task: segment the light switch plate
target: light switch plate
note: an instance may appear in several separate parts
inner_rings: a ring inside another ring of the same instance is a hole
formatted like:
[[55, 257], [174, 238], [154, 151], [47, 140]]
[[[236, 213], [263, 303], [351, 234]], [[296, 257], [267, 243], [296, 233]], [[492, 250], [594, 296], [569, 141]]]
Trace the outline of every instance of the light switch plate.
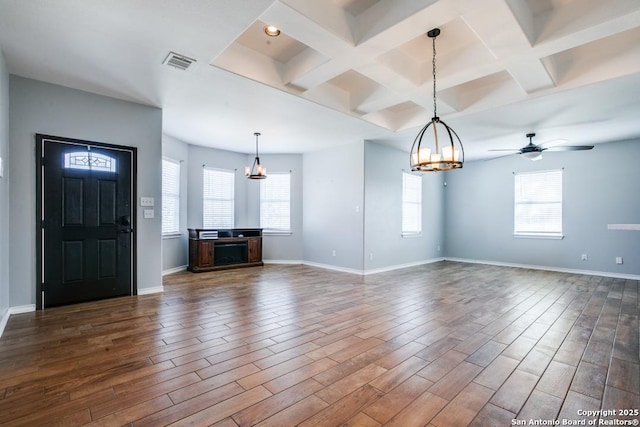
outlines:
[[155, 213], [154, 209], [144, 209], [143, 213], [145, 219], [154, 219], [155, 215]]
[[145, 206], [150, 207], [154, 206], [154, 198], [152, 197], [140, 197], [140, 206]]
[[0, 157], [0, 178], [3, 178], [4, 172], [4, 168], [3, 161], [2, 157]]

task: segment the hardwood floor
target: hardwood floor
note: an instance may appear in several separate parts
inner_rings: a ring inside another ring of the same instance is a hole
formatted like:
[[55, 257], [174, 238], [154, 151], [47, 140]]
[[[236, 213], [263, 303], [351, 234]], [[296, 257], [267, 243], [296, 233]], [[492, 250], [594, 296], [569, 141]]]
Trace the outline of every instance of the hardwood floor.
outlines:
[[[598, 419], [580, 411], [640, 409], [640, 374], [638, 281], [470, 264], [444, 262], [363, 277], [304, 266], [273, 266], [195, 274], [184, 272], [165, 277], [165, 293], [101, 301], [12, 316], [0, 341], [0, 424], [15, 426], [51, 425], [140, 426], [180, 425], [251, 426], [509, 426], [513, 420]], [[601, 420], [636, 419], [640, 416], [606, 416]]]

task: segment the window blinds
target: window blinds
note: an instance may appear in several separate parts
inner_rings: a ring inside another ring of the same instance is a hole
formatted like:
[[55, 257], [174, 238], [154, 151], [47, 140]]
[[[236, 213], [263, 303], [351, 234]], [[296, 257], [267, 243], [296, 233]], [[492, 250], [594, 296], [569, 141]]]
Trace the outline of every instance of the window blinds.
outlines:
[[260, 226], [266, 232], [275, 232], [288, 233], [291, 231], [290, 220], [290, 173], [271, 173], [266, 180], [261, 180], [260, 187]]
[[421, 176], [403, 172], [402, 207], [402, 235], [416, 235], [421, 233], [422, 227], [422, 180]]
[[180, 163], [176, 161], [168, 159], [163, 159], [162, 164], [162, 234], [175, 234], [180, 232]]
[[203, 168], [203, 228], [234, 228], [234, 196], [235, 192], [234, 187], [235, 175], [234, 171], [206, 168]]
[[518, 235], [562, 236], [562, 170], [521, 173], [515, 174], [514, 233]]

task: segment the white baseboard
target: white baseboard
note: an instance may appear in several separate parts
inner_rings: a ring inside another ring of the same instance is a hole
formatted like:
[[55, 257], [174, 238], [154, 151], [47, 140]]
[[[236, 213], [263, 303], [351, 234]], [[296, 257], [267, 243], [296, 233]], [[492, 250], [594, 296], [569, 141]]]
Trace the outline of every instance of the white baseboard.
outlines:
[[360, 275], [369, 275], [392, 271], [405, 268], [411, 267], [443, 261], [444, 261], [444, 258], [437, 258], [408, 263], [389, 266], [381, 268], [368, 270], [360, 270], [342, 267], [326, 264], [317, 263], [308, 261], [302, 261], [301, 263], [305, 265], [337, 271]]
[[317, 263], [308, 261], [301, 262], [305, 265], [336, 271], [354, 274], [361, 275], [363, 275], [363, 271], [349, 268], [347, 268], [342, 267], [326, 264]]
[[4, 315], [0, 318], [0, 339], [8, 322], [10, 315], [8, 308]]
[[300, 265], [304, 264], [304, 260], [267, 260], [263, 259], [264, 264], [274, 264], [295, 265]]
[[163, 286], [158, 286], [160, 287], [154, 287], [148, 288], [138, 289], [137, 295], [145, 295], [157, 293], [162, 293], [164, 290]]
[[640, 275], [624, 274], [620, 274], [612, 272], [605, 272], [589, 270], [571, 269], [558, 267], [533, 265], [514, 263], [479, 260], [459, 258], [451, 258], [447, 257], [443, 260], [447, 261], [480, 264], [508, 267], [542, 270], [560, 272], [574, 274], [589, 275], [624, 279], [635, 280], [640, 280]]
[[422, 265], [429, 264], [442, 261], [446, 259], [442, 258], [437, 258], [408, 263], [395, 265], [376, 269], [366, 270], [364, 271], [364, 275], [368, 275], [375, 274], [392, 271], [405, 268], [414, 267]]
[[10, 307], [7, 310], [0, 320], [0, 337], [1, 337], [8, 322], [10, 316], [14, 314], [19, 314], [31, 312], [35, 312], [35, 304], [29, 304], [29, 305]]
[[20, 314], [24, 313], [33, 312], [37, 309], [36, 308], [35, 304], [28, 304], [28, 305], [9, 307], [8, 312], [10, 314]]
[[165, 270], [162, 271], [162, 276], [164, 276], [170, 274], [179, 272], [184, 271], [187, 269], [187, 265], [182, 265], [184, 266], [181, 266]]

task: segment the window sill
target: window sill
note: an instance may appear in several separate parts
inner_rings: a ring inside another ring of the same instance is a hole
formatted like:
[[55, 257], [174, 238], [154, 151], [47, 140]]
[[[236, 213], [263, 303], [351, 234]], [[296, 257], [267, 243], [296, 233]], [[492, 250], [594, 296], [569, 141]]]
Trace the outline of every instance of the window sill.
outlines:
[[564, 235], [559, 234], [555, 235], [535, 234], [514, 234], [514, 238], [535, 239], [543, 239], [556, 240], [560, 240], [564, 238]]
[[417, 238], [422, 237], [422, 233], [402, 233], [401, 236], [403, 238]]
[[263, 230], [263, 235], [272, 235], [276, 236], [278, 235], [283, 236], [287, 236], [292, 235], [292, 232], [290, 231], [271, 231]]
[[167, 234], [163, 234], [162, 237], [163, 241], [165, 239], [175, 239], [183, 237], [181, 233], [169, 233]]

